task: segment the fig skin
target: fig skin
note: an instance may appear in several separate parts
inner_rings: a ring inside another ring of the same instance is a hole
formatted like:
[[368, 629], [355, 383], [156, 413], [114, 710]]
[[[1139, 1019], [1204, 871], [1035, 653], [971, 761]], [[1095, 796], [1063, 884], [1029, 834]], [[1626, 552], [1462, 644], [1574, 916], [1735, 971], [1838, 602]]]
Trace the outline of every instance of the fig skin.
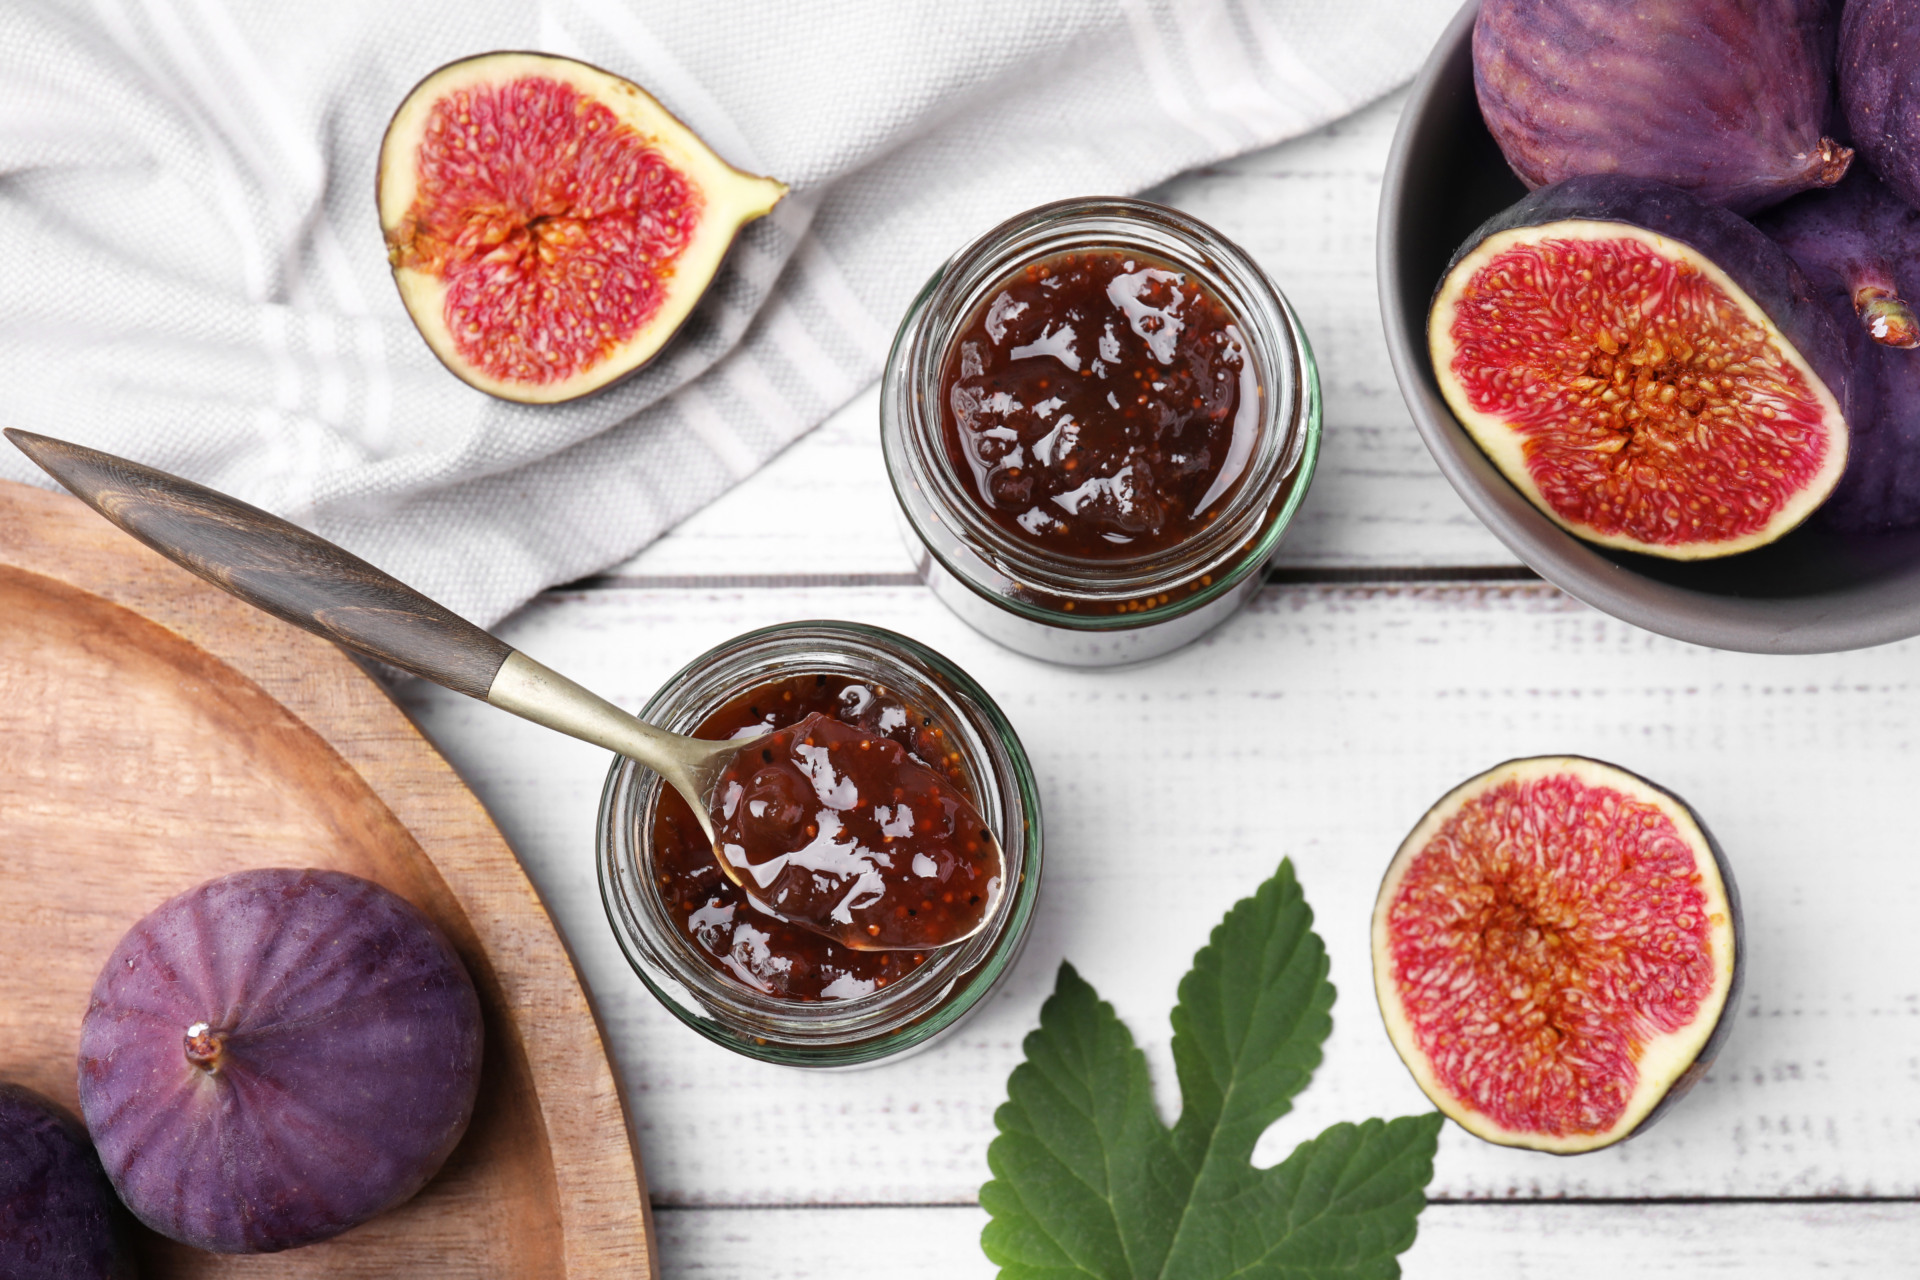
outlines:
[[[1756, 224], [1788, 252], [1832, 311], [1835, 296], [1848, 304], [1844, 311], [1833, 311], [1844, 337], [1852, 328], [1861, 328], [1878, 344], [1904, 348], [1920, 347], [1920, 323], [1906, 300], [1920, 283], [1920, 271], [1913, 266], [1920, 251], [1920, 215], [1862, 167], [1832, 190], [1806, 193], [1756, 219]], [[1851, 364], [1854, 343], [1846, 342]]]
[[53, 1102], [22, 1086], [0, 1083], [0, 1280], [133, 1280], [136, 1271], [128, 1245], [126, 1215], [81, 1124]]
[[[1903, 298], [1920, 298], [1920, 212], [1907, 206], [1863, 168], [1833, 190], [1807, 193], [1769, 212], [1758, 224], [1795, 259], [1833, 318], [1846, 347], [1850, 454], [1846, 473], [1816, 518], [1820, 525], [1843, 532], [1889, 531], [1920, 526], [1920, 350], [1908, 349], [1920, 334]], [[1888, 291], [1893, 298], [1873, 296], [1862, 309], [1862, 291]]]
[[[1744, 986], [1747, 947], [1740, 894], [1725, 852], [1699, 815], [1682, 797], [1637, 773], [1610, 762], [1577, 755], [1512, 758], [1469, 779], [1449, 791], [1422, 816], [1389, 864], [1378, 892], [1375, 912], [1373, 955], [1376, 996], [1388, 1025], [1390, 1043], [1437, 1107], [1467, 1131], [1491, 1143], [1569, 1156], [1616, 1145], [1641, 1134], [1662, 1118], [1705, 1076], [1731, 1034]], [[1732, 954], [1724, 999], [1707, 1036], [1684, 1068], [1673, 1075], [1656, 1103], [1630, 1128], [1589, 1145], [1553, 1146], [1521, 1140], [1519, 1134], [1482, 1132], [1470, 1110], [1464, 1113], [1451, 1094], [1432, 1090], [1416, 1061], [1420, 1050], [1402, 1043], [1386, 1010], [1398, 1000], [1391, 990], [1390, 965], [1384, 958], [1384, 910], [1403, 863], [1423, 845], [1422, 833], [1463, 796], [1470, 796], [1514, 772], [1539, 766], [1594, 774], [1592, 779], [1638, 789], [1676, 820], [1677, 826], [1698, 836], [1696, 851], [1709, 853], [1726, 902]]]
[[163, 1235], [215, 1253], [273, 1252], [332, 1237], [412, 1197], [437, 1171], [467, 1128], [479, 1082], [483, 1031], [477, 992], [449, 943], [431, 921], [397, 895], [357, 876], [322, 870], [260, 869], [220, 877], [172, 898], [135, 925], [117, 945], [96, 982], [81, 1031], [78, 1084], [82, 1111], [112, 1184], [136, 1217]]
[[[1848, 365], [1842, 337], [1818, 292], [1782, 248], [1746, 219], [1660, 181], [1609, 174], [1573, 177], [1536, 190], [1476, 228], [1456, 251], [1436, 288], [1429, 321], [1430, 343], [1436, 316], [1462, 262], [1484, 243], [1500, 233], [1564, 222], [1612, 222], [1654, 233], [1687, 248], [1718, 268], [1761, 309], [1832, 397], [1829, 422], [1838, 458], [1816, 499], [1768, 528], [1762, 536], [1732, 546], [1684, 544], [1676, 549], [1622, 541], [1602, 543], [1669, 558], [1696, 559], [1735, 554], [1779, 539], [1807, 518], [1837, 483], [1848, 449]], [[1503, 472], [1551, 519], [1562, 519], [1495, 457]], [[1456, 414], [1464, 414], [1437, 356], [1434, 370]], [[1563, 524], [1577, 536], [1600, 542], [1587, 532]], [[1493, 451], [1470, 429], [1491, 457]]]
[[1832, 102], [1832, 8], [1822, 0], [1482, 0], [1472, 39], [1475, 88], [1484, 120], [1516, 175], [1531, 189], [1583, 174], [1617, 174], [1662, 180], [1709, 202], [1749, 214], [1803, 190], [1839, 181], [1853, 152], [1822, 132]]
[[1838, 76], [1839, 99], [1853, 142], [1874, 171], [1906, 204], [1920, 207], [1920, 7], [1907, 0], [1846, 0], [1839, 33]]

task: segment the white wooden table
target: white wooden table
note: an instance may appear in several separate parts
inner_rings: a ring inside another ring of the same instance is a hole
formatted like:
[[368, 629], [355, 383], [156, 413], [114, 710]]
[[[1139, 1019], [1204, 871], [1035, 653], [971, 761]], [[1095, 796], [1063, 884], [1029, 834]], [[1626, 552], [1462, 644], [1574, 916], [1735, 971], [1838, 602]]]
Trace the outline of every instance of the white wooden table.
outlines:
[[[1178, 1111], [1167, 1024], [1177, 981], [1218, 917], [1291, 855], [1317, 917], [1340, 993], [1324, 1066], [1262, 1146], [1264, 1164], [1330, 1122], [1428, 1109], [1383, 1034], [1370, 991], [1366, 924], [1380, 872], [1427, 804], [1464, 777], [1509, 756], [1566, 750], [1614, 760], [1680, 791], [1726, 845], [1744, 897], [1752, 960], [1735, 1034], [1705, 1083], [1657, 1127], [1624, 1147], [1572, 1159], [1502, 1150], [1447, 1128], [1408, 1277], [1920, 1275], [1920, 932], [1912, 922], [1920, 896], [1920, 643], [1828, 657], [1762, 659], [1668, 642], [1597, 613], [1530, 577], [1455, 498], [1419, 443], [1390, 374], [1375, 301], [1372, 228], [1380, 175], [1401, 95], [1316, 135], [1176, 182], [1157, 193], [1223, 228], [1260, 258], [1304, 316], [1321, 364], [1328, 423], [1320, 472], [1273, 582], [1251, 608], [1199, 646], [1125, 674], [1062, 670], [1011, 655], [967, 629], [916, 585], [895, 531], [870, 392], [715, 506], [604, 578], [541, 596], [502, 628], [508, 641], [633, 709], [687, 658], [743, 629], [807, 617], [844, 617], [892, 627], [944, 650], [993, 692], [1023, 737], [1040, 777], [1046, 818], [1046, 885], [1026, 955], [996, 997], [951, 1039], [916, 1059], [859, 1073], [825, 1076], [754, 1064], [703, 1041], [658, 1007], [620, 957], [605, 923], [592, 869], [593, 821], [606, 755], [442, 691], [413, 685], [402, 696], [496, 816], [562, 926], [604, 1019], [641, 1139], [667, 1277], [982, 1277], [994, 1274], [977, 1245], [992, 1114], [1063, 956], [1113, 1001], [1148, 1054], [1166, 1116]], [[1160, 889], [1168, 861], [1205, 886], [1187, 900]], [[778, 509], [801, 492], [812, 524], [796, 530]]]

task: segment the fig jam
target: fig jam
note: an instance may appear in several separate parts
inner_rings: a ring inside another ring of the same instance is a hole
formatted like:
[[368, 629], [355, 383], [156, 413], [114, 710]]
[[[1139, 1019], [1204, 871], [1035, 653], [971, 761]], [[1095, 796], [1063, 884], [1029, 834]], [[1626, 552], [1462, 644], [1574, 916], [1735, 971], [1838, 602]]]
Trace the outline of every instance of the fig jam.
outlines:
[[[933, 949], [866, 951], [849, 949], [824, 936], [756, 909], [745, 892], [722, 875], [710, 845], [687, 803], [669, 788], [660, 794], [652, 834], [654, 882], [672, 920], [702, 957], [733, 981], [762, 994], [800, 1001], [842, 1000], [867, 995], [894, 982], [926, 962]], [[975, 814], [978, 805], [958, 751], [946, 743], [946, 730], [881, 686], [836, 674], [794, 675], [755, 687], [730, 701], [702, 721], [693, 735], [708, 738], [752, 737], [787, 729], [818, 715], [816, 742], [858, 750], [861, 739], [877, 745], [871, 778], [854, 769], [837, 775], [869, 791], [902, 759], [927, 771], [947, 795], [920, 806], [923, 818], [947, 799], [958, 802], [950, 812]], [[937, 894], [903, 909], [915, 912], [903, 925], [924, 927], [933, 937], [951, 926], [950, 916], [983, 910], [985, 896], [967, 885], [952, 902]], [[753, 779], [748, 793], [774, 789], [787, 779]], [[795, 796], [797, 808], [811, 810], [806, 796]], [[745, 814], [745, 796], [733, 817]], [[938, 884], [966, 883], [949, 876]]]
[[1073, 559], [1108, 560], [1149, 556], [1175, 547], [1217, 519], [1231, 500], [1259, 443], [1262, 391], [1240, 327], [1224, 305], [1186, 269], [1135, 251], [1091, 248], [1032, 261], [995, 285], [946, 352], [940, 387], [947, 454], [963, 489], [996, 524], [1018, 540]]

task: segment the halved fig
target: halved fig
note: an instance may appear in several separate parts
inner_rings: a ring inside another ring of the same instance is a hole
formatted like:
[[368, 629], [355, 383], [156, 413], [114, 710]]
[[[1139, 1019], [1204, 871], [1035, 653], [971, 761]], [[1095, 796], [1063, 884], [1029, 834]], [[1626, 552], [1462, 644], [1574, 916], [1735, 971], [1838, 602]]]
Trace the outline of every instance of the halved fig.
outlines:
[[1828, 0], [1483, 0], [1473, 30], [1474, 85], [1484, 120], [1514, 171], [1531, 189], [1580, 174], [1615, 173], [1665, 181], [1710, 202], [1748, 214], [1808, 188], [1833, 185], [1847, 171], [1853, 152], [1822, 132], [1830, 102], [1834, 35]]
[[1563, 756], [1511, 760], [1465, 782], [1432, 808], [1403, 842], [1382, 881], [1372, 922], [1375, 986], [1390, 1040], [1434, 1104], [1468, 1131], [1494, 1143], [1568, 1154], [1603, 1148], [1645, 1128], [1702, 1076], [1729, 1033], [1744, 969], [1739, 904], [1730, 870], [1717, 844], [1684, 801], [1635, 774], [1585, 757]]
[[1596, 174], [1543, 187], [1476, 229], [1456, 254], [1437, 289], [1429, 319], [1430, 355], [1439, 386], [1463, 426], [1520, 492], [1567, 531], [1597, 544], [1680, 560], [1727, 556], [1772, 542], [1800, 524], [1831, 493], [1846, 463], [1845, 360], [1831, 317], [1788, 255], [1747, 221], [1660, 182]]
[[452, 372], [482, 391], [519, 402], [554, 403], [589, 394], [637, 370], [662, 349], [709, 286], [740, 226], [769, 212], [788, 188], [729, 166], [645, 91], [624, 79], [570, 58], [498, 51], [440, 67], [412, 90], [391, 121], [380, 152], [377, 201], [391, 267], [404, 304], [431, 349]]

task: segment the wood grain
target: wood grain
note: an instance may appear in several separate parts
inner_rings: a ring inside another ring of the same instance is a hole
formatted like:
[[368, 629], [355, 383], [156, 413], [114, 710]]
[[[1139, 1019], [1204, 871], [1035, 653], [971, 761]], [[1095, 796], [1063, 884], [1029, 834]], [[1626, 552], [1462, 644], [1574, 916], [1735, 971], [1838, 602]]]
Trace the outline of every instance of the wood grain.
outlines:
[[1177, 1113], [1168, 1019], [1178, 980], [1224, 910], [1292, 856], [1326, 942], [1339, 995], [1324, 1066], [1260, 1149], [1271, 1161], [1329, 1122], [1427, 1109], [1386, 1039], [1371, 998], [1367, 927], [1377, 882], [1393, 851], [1427, 806], [1460, 780], [1513, 755], [1574, 751], [1616, 761], [1685, 795], [1724, 843], [1745, 901], [1751, 964], [1738, 1023], [1712, 1072], [1667, 1118], [1627, 1145], [1572, 1159], [1495, 1148], [1447, 1127], [1432, 1192], [1446, 1198], [1920, 1196], [1920, 962], [1907, 904], [1920, 900], [1920, 847], [1906, 813], [1920, 762], [1920, 643], [1793, 660], [1716, 652], [1651, 636], [1535, 585], [1272, 588], [1202, 644], [1122, 672], [1075, 672], [1018, 658], [973, 633], [918, 587], [588, 591], [545, 596], [501, 629], [515, 647], [556, 663], [630, 708], [699, 650], [755, 626], [826, 615], [889, 626], [945, 652], [999, 700], [1032, 756], [1045, 810], [1047, 867], [1035, 925], [1020, 963], [982, 1011], [929, 1053], [854, 1075], [807, 1077], [745, 1061], [684, 1031], [648, 996], [607, 937], [587, 855], [606, 754], [485, 717], [488, 710], [428, 689], [405, 699], [487, 801], [570, 936], [628, 1079], [658, 1201], [671, 1206], [970, 1202], [985, 1176], [993, 1113], [1060, 960], [1067, 958], [1114, 1003], [1147, 1053], [1164, 1115]]
[[[1816, 1275], [1884, 1277], [1911, 1274], [1894, 1259], [1910, 1258], [1920, 1205], [1827, 1203], [1743, 1204], [1568, 1204], [1430, 1205], [1420, 1218], [1418, 1239], [1399, 1261], [1408, 1280], [1613, 1280], [1638, 1276], [1694, 1280], [1799, 1280]], [[884, 1258], [886, 1280], [993, 1280], [997, 1272], [978, 1248], [986, 1214], [975, 1207], [972, 1208], [763, 1209], [665, 1212], [661, 1216], [662, 1263], [670, 1275], [765, 1280], [831, 1280], [870, 1272], [873, 1258]]]
[[[809, 1077], [744, 1062], [685, 1033], [645, 994], [606, 934], [588, 850], [606, 756], [429, 689], [401, 693], [501, 821], [568, 936], [602, 1011], [649, 1157], [666, 1274], [714, 1280], [800, 1280], [856, 1274], [947, 1280], [993, 1275], [977, 1245], [991, 1115], [1061, 956], [1070, 956], [1116, 1002], [1150, 1058], [1164, 1115], [1176, 1110], [1166, 1017], [1176, 981], [1218, 914], [1288, 854], [1300, 867], [1341, 991], [1326, 1063], [1259, 1152], [1268, 1161], [1326, 1123], [1423, 1106], [1386, 1042], [1370, 1000], [1362, 926], [1383, 863], [1427, 803], [1476, 769], [1523, 751], [1584, 750], [1647, 771], [1699, 805], [1736, 861], [1756, 954], [1742, 1019], [1711, 1077], [1658, 1127], [1621, 1149], [1573, 1159], [1499, 1151], [1451, 1129], [1443, 1139], [1434, 1193], [1477, 1202], [1431, 1206], [1404, 1274], [1420, 1277], [1785, 1277], [1909, 1274], [1920, 1192], [1920, 947], [1904, 920], [1920, 894], [1920, 844], [1907, 811], [1920, 763], [1920, 644], [1797, 660], [1714, 653], [1643, 634], [1536, 584], [1273, 588], [1205, 645], [1133, 671], [1070, 674], [1006, 654], [967, 630], [913, 584], [877, 444], [877, 400], [868, 392], [750, 479], [612, 573], [626, 588], [548, 593], [502, 633], [633, 709], [687, 657], [750, 626], [823, 615], [888, 624], [948, 652], [1000, 699], [1026, 740], [1044, 785], [1049, 868], [1033, 940], [1012, 979], [955, 1039], [914, 1059], [850, 1076]], [[1404, 94], [1306, 138], [1175, 180], [1157, 195], [1218, 225], [1255, 255], [1303, 314], [1320, 363], [1328, 422], [1317, 481], [1278, 558], [1287, 569], [1389, 579], [1517, 564], [1456, 497], [1419, 443], [1387, 364], [1372, 272], [1380, 170]], [[1205, 891], [1170, 896], [1162, 889], [1167, 855], [1204, 872]], [[1210, 799], [1197, 822], [1172, 819], [1196, 794]]]
[[656, 1266], [639, 1166], [592, 1011], [545, 911], [485, 811], [374, 682], [338, 649], [233, 600], [146, 551], [71, 499], [0, 483], [0, 881], [0, 1072], [74, 1106], [78, 1026], [97, 967], [127, 926], [169, 896], [212, 876], [254, 865], [324, 866], [369, 877], [407, 897], [442, 925], [475, 978], [487, 1016], [486, 1066], [474, 1124], [442, 1174], [416, 1200], [333, 1241], [269, 1257], [223, 1259], [148, 1238], [149, 1276], [481, 1276], [554, 1278], [649, 1275]]
[[[1276, 557], [1288, 569], [1513, 566], [1519, 561], [1474, 517], [1440, 474], [1415, 429], [1391, 372], [1381, 324], [1374, 272], [1375, 216], [1385, 158], [1405, 94], [1397, 93], [1309, 136], [1180, 177], [1147, 195], [1205, 219], [1247, 250], [1288, 297], [1305, 323], [1320, 373], [1326, 427], [1313, 485]], [[902, 546], [879, 445], [877, 391], [867, 390], [745, 482], [667, 533], [614, 574], [661, 576], [873, 575], [910, 573], [913, 565]]]

